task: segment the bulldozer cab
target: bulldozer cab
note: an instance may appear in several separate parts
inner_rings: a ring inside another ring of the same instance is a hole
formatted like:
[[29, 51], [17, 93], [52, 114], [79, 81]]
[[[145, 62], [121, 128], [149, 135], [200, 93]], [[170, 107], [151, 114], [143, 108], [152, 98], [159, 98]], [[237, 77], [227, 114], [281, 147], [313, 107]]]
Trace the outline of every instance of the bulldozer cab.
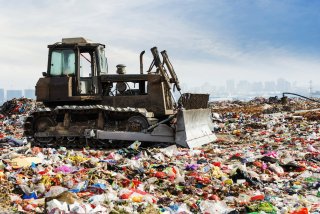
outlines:
[[106, 68], [106, 59], [104, 53], [104, 45], [93, 43], [88, 40], [81, 38], [71, 38], [67, 39], [62, 39], [62, 45], [57, 45], [49, 46], [49, 65], [48, 70], [50, 76], [71, 76], [73, 79], [73, 86], [72, 90], [74, 95], [90, 95], [99, 94], [99, 87], [98, 76], [102, 73], [107, 73]]
[[62, 43], [57, 43], [48, 46], [49, 50], [48, 65], [47, 72], [42, 74], [45, 76], [39, 80], [36, 87], [36, 94], [39, 101], [67, 101], [86, 98], [89, 99], [99, 99], [101, 92], [101, 87], [99, 83], [99, 75], [107, 73], [107, 68], [104, 50], [105, 46], [98, 43], [93, 43], [83, 38], [69, 38], [67, 39], [62, 39]]

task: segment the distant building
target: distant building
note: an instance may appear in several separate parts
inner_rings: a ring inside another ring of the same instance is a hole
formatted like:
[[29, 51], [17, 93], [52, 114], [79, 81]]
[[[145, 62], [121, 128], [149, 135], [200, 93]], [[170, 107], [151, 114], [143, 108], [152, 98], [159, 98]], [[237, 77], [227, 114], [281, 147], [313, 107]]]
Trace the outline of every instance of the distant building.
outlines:
[[250, 92], [251, 88], [251, 83], [246, 80], [240, 80], [237, 85], [237, 92], [240, 93], [246, 93]]
[[35, 90], [33, 89], [25, 89], [24, 92], [24, 97], [31, 99], [35, 99]]
[[266, 81], [264, 84], [264, 88], [266, 92], [272, 92], [276, 91], [276, 85], [274, 81]]
[[7, 90], [6, 93], [7, 94], [6, 99], [9, 100], [13, 99], [14, 98], [21, 98], [23, 96], [22, 91], [23, 90]]
[[227, 80], [226, 83], [226, 91], [229, 93], [234, 93], [235, 91], [235, 81], [233, 80]]
[[0, 89], [0, 105], [2, 105], [3, 104], [5, 100], [4, 89]]
[[282, 78], [279, 78], [277, 81], [277, 90], [281, 92], [283, 92], [290, 91], [291, 89], [291, 83], [286, 80]]
[[253, 92], [259, 92], [263, 91], [263, 83], [261, 82], [253, 82], [251, 88]]

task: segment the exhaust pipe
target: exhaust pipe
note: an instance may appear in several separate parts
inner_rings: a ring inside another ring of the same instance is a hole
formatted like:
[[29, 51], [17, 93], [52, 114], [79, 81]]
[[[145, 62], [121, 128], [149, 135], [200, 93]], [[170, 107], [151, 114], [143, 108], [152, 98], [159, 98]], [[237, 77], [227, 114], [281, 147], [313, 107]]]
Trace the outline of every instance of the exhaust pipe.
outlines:
[[140, 54], [140, 74], [143, 74], [143, 56], [145, 52], [146, 51], [142, 51]]

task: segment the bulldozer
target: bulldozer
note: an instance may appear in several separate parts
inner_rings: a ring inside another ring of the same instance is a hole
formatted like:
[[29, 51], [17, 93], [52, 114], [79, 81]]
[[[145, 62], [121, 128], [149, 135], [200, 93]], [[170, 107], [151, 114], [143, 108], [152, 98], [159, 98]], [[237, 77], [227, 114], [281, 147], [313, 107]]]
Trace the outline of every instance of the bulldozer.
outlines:
[[[32, 138], [35, 146], [47, 147], [54, 146], [80, 147], [84, 146], [105, 147], [123, 142], [131, 142], [136, 141], [145, 142], [151, 145], [159, 143], [176, 144], [182, 147], [193, 148], [215, 141], [216, 137], [212, 131], [212, 123], [208, 106], [209, 94], [194, 94], [188, 93], [182, 94], [179, 81], [166, 51], [161, 52], [161, 58], [156, 46], [151, 49], [153, 59], [148, 70], [144, 72], [143, 57], [145, 51], [140, 52], [140, 73], [134, 74], [127, 74], [125, 65], [119, 64], [114, 74], [109, 74], [107, 58], [105, 56], [105, 45], [93, 42], [82, 37], [75, 38], [64, 38], [60, 41], [48, 46], [49, 51], [47, 71], [42, 73], [42, 77], [37, 82], [35, 87], [36, 101], [43, 104], [33, 111], [27, 118], [24, 124], [24, 131], [26, 136]], [[175, 88], [181, 98], [177, 99], [173, 89]]]

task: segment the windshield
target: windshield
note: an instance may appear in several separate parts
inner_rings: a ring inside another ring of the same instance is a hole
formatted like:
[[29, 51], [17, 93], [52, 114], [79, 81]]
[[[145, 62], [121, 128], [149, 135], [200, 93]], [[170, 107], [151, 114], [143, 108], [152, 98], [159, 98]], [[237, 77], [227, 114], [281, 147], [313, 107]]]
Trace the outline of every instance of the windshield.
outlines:
[[51, 64], [50, 75], [54, 76], [69, 75], [74, 75], [75, 73], [75, 52], [72, 50], [55, 50], [52, 52], [51, 59]]

